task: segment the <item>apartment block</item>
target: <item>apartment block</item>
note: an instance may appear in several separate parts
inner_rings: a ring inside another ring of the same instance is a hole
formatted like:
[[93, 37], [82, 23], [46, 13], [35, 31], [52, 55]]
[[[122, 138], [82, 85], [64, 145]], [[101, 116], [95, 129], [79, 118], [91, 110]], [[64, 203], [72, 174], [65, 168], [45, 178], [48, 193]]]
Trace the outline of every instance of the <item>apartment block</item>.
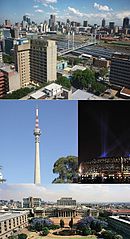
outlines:
[[57, 46], [55, 41], [51, 40], [44, 41], [43, 39], [39, 39], [37, 40], [31, 40], [30, 45], [30, 79], [32, 82], [36, 82], [40, 83], [47, 82], [55, 81], [57, 76], [56, 77], [57, 58]]
[[57, 47], [56, 42], [52, 40], [34, 39], [29, 41], [26, 39], [19, 43], [15, 46], [15, 64], [16, 70], [20, 73], [20, 77], [21, 87], [27, 86], [30, 82], [35, 83], [39, 83], [55, 81], [57, 78], [56, 70], [57, 64]]
[[30, 82], [30, 42], [28, 40], [24, 42], [24, 39], [23, 41], [21, 40], [22, 41], [18, 43], [20, 44], [15, 45], [15, 67], [17, 72], [19, 72], [20, 76], [20, 86], [23, 87], [27, 86]]

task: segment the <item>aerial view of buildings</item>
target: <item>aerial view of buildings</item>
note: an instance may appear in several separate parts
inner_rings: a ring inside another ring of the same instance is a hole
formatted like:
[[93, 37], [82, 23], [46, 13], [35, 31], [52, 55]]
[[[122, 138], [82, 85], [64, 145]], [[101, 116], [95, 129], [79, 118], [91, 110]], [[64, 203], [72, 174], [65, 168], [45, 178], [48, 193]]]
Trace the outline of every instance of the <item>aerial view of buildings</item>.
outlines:
[[0, 239], [59, 239], [63, 238], [70, 239], [130, 239], [130, 109], [130, 0], [75, 0], [0, 0], [0, 131], [1, 135], [0, 140]]

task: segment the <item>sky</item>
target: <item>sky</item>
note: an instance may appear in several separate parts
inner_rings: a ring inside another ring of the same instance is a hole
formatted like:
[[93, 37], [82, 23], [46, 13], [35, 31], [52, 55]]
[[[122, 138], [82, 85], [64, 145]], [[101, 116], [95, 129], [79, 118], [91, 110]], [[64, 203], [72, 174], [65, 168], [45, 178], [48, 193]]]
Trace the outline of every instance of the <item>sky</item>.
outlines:
[[128, 114], [129, 101], [113, 101], [115, 102], [109, 101], [87, 101], [87, 103], [84, 101], [80, 101], [79, 104], [79, 158], [80, 162], [85, 161], [90, 161], [91, 159], [103, 157], [113, 157], [130, 156], [130, 114]]
[[43, 200], [47, 202], [47, 201], [56, 202], [56, 200], [61, 198], [62, 197], [72, 197], [72, 198], [77, 200], [77, 202], [84, 202], [89, 203], [87, 202], [93, 203], [93, 202], [97, 203], [102, 202], [129, 202], [130, 204], [130, 185], [104, 185], [98, 184], [94, 185], [94, 184], [90, 185], [82, 184], [84, 185], [74, 184], [69, 184], [65, 185], [61, 184], [57, 185], [56, 184], [45, 186], [37, 186], [33, 184], [2, 184], [4, 185], [0, 185], [0, 199], [7, 200], [13, 199], [22, 201], [23, 198], [31, 196], [35, 197], [39, 197]]
[[39, 23], [49, 19], [50, 14], [55, 14], [58, 21], [64, 21], [68, 18], [71, 20], [83, 22], [83, 20], [87, 20], [91, 24], [98, 23], [96, 24], [101, 24], [101, 20], [105, 17], [107, 25], [109, 21], [114, 21], [118, 25], [122, 25], [122, 21], [123, 17], [130, 17], [130, 4], [129, 0], [72, 0], [10, 0], [0, 0], [0, 22], [2, 23], [5, 19], [9, 19], [13, 22], [21, 22], [23, 15], [27, 14], [32, 18], [30, 19]]
[[34, 171], [35, 149], [35, 140], [33, 132], [35, 125], [35, 109], [38, 104], [39, 112], [39, 126], [41, 130], [40, 143], [40, 152], [41, 170], [41, 174], [42, 184], [46, 185], [50, 184], [57, 175], [53, 174], [53, 166], [57, 159], [63, 156], [73, 155], [76, 156], [78, 155], [78, 130], [77, 101], [38, 101], [38, 103], [35, 101], [19, 101], [0, 101], [0, 131], [1, 135], [0, 140], [0, 163], [3, 167], [3, 172], [4, 176], [7, 180], [7, 184], [29, 183], [33, 183]]

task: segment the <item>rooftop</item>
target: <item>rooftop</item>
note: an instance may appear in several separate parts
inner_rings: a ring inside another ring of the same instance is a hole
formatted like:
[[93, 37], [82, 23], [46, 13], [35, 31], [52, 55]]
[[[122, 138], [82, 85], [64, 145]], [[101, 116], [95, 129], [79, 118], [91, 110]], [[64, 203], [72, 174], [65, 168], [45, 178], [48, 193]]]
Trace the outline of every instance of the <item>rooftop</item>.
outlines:
[[43, 92], [44, 88], [40, 89], [42, 90], [39, 90], [29, 96], [32, 97], [34, 99], [39, 99], [47, 95]]
[[24, 215], [28, 213], [28, 211], [19, 211], [15, 212], [6, 212], [1, 214], [0, 212], [0, 222], [11, 219], [17, 217], [21, 215]]
[[119, 218], [119, 216], [110, 216], [110, 218], [111, 218], [124, 223], [130, 225], [130, 221], [129, 221]]
[[100, 100], [104, 99], [95, 95], [79, 89], [77, 90], [72, 94], [71, 99], [74, 100]]
[[54, 83], [51, 84], [43, 88], [46, 90], [51, 91], [60, 90], [58, 89], [63, 87], [62, 86], [58, 84]]

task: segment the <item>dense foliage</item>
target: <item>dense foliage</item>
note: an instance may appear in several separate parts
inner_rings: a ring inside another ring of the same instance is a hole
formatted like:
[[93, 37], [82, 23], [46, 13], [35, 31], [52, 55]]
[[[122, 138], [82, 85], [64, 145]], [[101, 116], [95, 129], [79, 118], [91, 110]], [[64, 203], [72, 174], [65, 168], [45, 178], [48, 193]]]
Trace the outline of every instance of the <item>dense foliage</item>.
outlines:
[[67, 77], [61, 76], [57, 78], [59, 79], [56, 80], [56, 83], [61, 85], [66, 88], [69, 89], [71, 88], [71, 84], [69, 79]]
[[3, 98], [8, 99], [19, 99], [25, 96], [35, 90], [34, 89], [33, 86], [31, 89], [27, 87], [23, 88], [22, 88], [18, 90], [14, 91], [11, 93], [8, 94]]
[[52, 226], [53, 224], [51, 220], [42, 218], [35, 218], [33, 219], [32, 220], [32, 221], [30, 225], [30, 228], [37, 231], [41, 231], [44, 229], [42, 228], [48, 227], [48, 228]]
[[87, 69], [83, 71], [79, 70], [75, 71], [73, 74], [71, 82], [72, 86], [76, 87], [75, 88], [83, 90], [84, 89], [97, 95], [101, 94], [102, 93], [106, 90], [106, 86], [101, 83], [97, 82], [96, 79], [95, 72], [93, 70]]
[[63, 157], [58, 159], [55, 163], [53, 167], [53, 173], [59, 174], [59, 177], [54, 180], [53, 183], [69, 183], [73, 182], [73, 180], [76, 176], [77, 178], [78, 168], [78, 158], [74, 156], [66, 156], [68, 157]]

